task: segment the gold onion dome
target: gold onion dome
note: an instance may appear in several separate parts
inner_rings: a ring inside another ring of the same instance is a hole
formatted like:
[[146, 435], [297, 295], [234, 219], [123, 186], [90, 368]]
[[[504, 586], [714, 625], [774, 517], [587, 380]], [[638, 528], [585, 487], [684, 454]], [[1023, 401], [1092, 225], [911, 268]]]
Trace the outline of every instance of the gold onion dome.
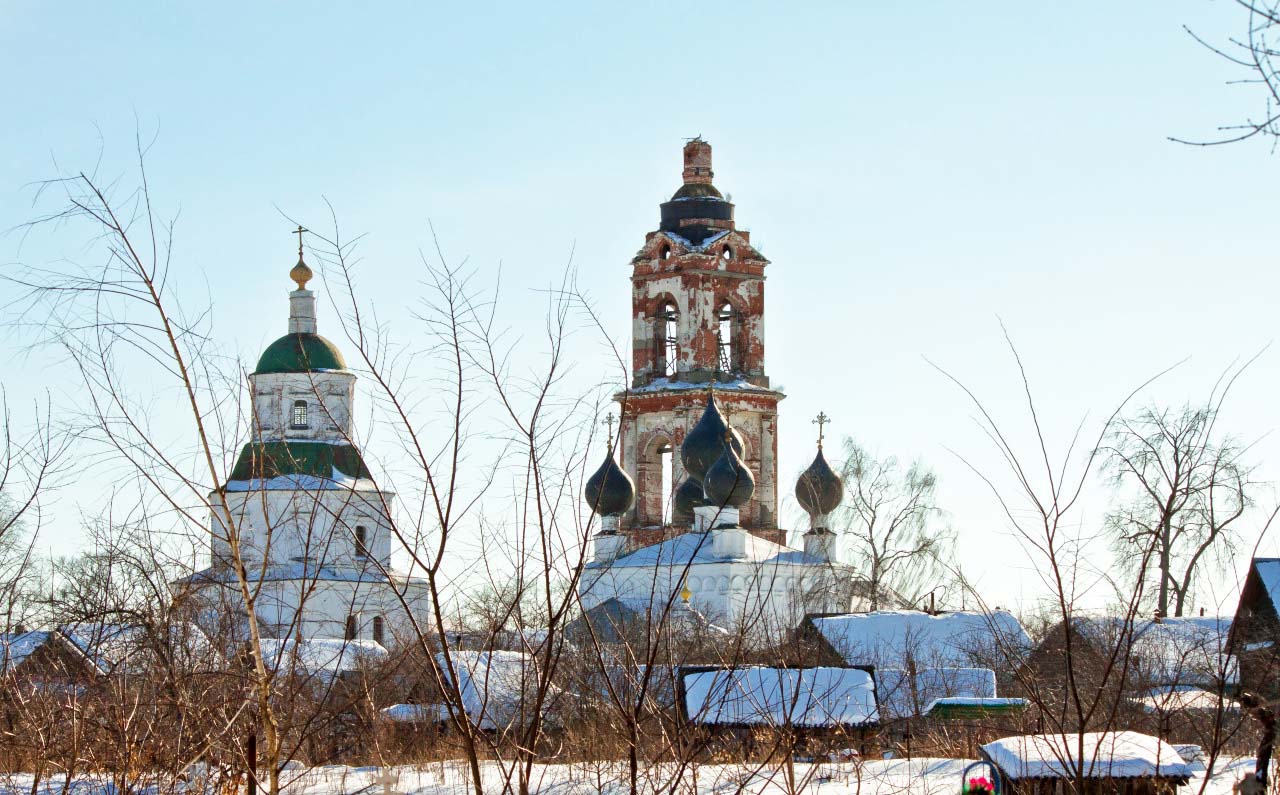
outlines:
[[703, 482], [704, 494], [712, 505], [727, 506], [738, 508], [747, 503], [755, 491], [755, 478], [734, 449], [732, 429], [726, 429], [723, 438], [721, 455], [709, 469]]
[[825, 515], [831, 513], [841, 503], [843, 496], [843, 482], [826, 461], [822, 447], [819, 446], [816, 457], [811, 464], [801, 475], [796, 483], [795, 494], [797, 501], [806, 512], [812, 515]]
[[300, 251], [298, 262], [289, 272], [289, 276], [297, 285], [299, 290], [305, 290], [308, 282], [313, 278], [314, 274], [312, 270], [305, 262]]
[[744, 447], [741, 436], [728, 425], [714, 396], [714, 392], [709, 392], [703, 415], [686, 436], [681, 446], [681, 459], [690, 478], [700, 482], [705, 486], [705, 476], [712, 465], [720, 458], [725, 443], [724, 439], [727, 432], [731, 437], [731, 445], [735, 453], [740, 456], [744, 453]]

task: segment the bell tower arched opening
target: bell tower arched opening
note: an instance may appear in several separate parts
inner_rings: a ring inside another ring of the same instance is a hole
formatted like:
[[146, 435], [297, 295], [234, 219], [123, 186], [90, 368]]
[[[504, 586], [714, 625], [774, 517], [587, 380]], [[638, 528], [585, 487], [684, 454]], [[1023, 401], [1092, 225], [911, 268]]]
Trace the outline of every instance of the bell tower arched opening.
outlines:
[[674, 489], [676, 447], [667, 435], [658, 435], [651, 439], [641, 455], [638, 464], [636, 516], [637, 525], [643, 527], [664, 527], [670, 524]]

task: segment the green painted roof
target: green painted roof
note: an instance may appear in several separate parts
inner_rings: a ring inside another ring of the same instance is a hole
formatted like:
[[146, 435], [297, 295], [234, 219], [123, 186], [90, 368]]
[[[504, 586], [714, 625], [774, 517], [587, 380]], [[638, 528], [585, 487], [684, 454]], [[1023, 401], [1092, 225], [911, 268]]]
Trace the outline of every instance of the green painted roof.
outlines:
[[934, 704], [927, 714], [928, 718], [941, 719], [975, 720], [1000, 715], [1005, 715], [1023, 713], [1027, 708], [1027, 701], [1020, 699], [976, 699], [988, 703], [980, 704], [952, 704], [942, 703]]
[[316, 334], [306, 333], [296, 333], [283, 336], [269, 345], [260, 358], [254, 374], [304, 372], [320, 370], [345, 370], [346, 366], [342, 355], [333, 343]]
[[348, 444], [333, 444], [303, 441], [249, 443], [243, 447], [230, 477], [229, 481], [243, 481], [272, 478], [284, 475], [308, 475], [332, 480], [335, 470], [349, 478], [368, 479], [372, 477], [357, 448]]

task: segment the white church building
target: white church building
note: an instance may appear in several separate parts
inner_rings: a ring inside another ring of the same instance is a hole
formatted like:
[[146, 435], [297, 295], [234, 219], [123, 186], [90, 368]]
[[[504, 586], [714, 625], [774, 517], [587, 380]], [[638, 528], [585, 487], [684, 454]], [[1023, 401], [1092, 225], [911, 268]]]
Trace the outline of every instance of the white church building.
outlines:
[[305, 288], [313, 273], [303, 260], [300, 246], [298, 263], [290, 273], [298, 288], [290, 293], [289, 332], [269, 345], [248, 377], [252, 399], [252, 437], [243, 447], [226, 483], [208, 496], [211, 566], [182, 581], [203, 605], [239, 620], [245, 616], [232, 541], [238, 541], [239, 559], [257, 599], [255, 616], [265, 638], [341, 638], [391, 644], [412, 613], [424, 618], [430, 604], [425, 581], [398, 572], [392, 561], [392, 494], [378, 487], [352, 437], [352, 409], [356, 380], [335, 344], [318, 334], [315, 293]]

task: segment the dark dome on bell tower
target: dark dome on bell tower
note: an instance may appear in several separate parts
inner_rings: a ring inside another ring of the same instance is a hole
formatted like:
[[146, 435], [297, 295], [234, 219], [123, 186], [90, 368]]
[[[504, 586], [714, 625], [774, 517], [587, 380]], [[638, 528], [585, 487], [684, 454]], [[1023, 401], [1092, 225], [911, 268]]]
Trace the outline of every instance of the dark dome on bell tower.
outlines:
[[699, 137], [688, 141], [684, 147], [683, 183], [670, 200], [660, 206], [661, 216], [660, 229], [665, 232], [674, 233], [696, 245], [717, 232], [734, 229], [734, 205], [724, 199], [721, 193], [712, 183], [713, 178], [711, 145]]

